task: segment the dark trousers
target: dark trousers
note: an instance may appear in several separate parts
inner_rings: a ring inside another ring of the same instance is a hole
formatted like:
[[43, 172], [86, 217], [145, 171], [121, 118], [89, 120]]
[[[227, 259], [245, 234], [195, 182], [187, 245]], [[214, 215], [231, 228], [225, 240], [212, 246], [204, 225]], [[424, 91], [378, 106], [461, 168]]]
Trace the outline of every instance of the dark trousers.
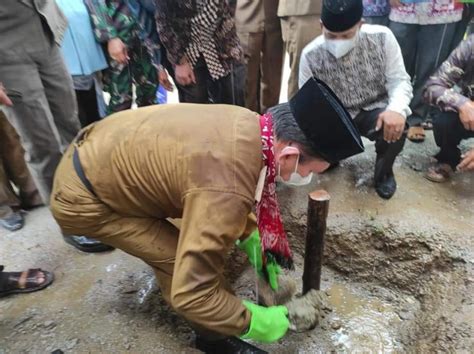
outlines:
[[75, 90], [77, 103], [78, 103], [78, 114], [80, 122], [82, 127], [86, 126], [101, 119], [98, 106], [95, 85], [92, 85], [91, 89], [87, 90]]
[[401, 49], [406, 69], [413, 82], [413, 92], [414, 96], [410, 105], [413, 114], [407, 119], [409, 126], [416, 126], [421, 124], [427, 117], [430, 107], [423, 100], [423, 92], [425, 83], [431, 74], [444, 62], [451, 52], [452, 44], [456, 36], [456, 31], [458, 27], [457, 23], [426, 25], [409, 24], [394, 22], [390, 22], [389, 26], [396, 37]]
[[364, 17], [364, 19], [365, 23], [370, 24], [386, 26], [388, 27], [390, 22], [387, 14], [384, 16], [378, 16]]
[[434, 116], [433, 121], [433, 127], [435, 140], [437, 145], [440, 149], [439, 153], [434, 157], [441, 163], [448, 163], [454, 170], [460, 162], [461, 158], [461, 152], [458, 146], [463, 139], [474, 137], [474, 131], [466, 130], [459, 119], [459, 114], [454, 112], [442, 112], [438, 111]]
[[474, 8], [474, 4], [465, 4], [463, 14], [462, 20], [456, 23], [456, 28], [453, 40], [451, 46], [451, 52], [455, 49], [465, 37], [466, 33], [469, 34], [468, 28], [473, 17]]
[[374, 179], [376, 182], [384, 178], [388, 174], [393, 172], [392, 169], [395, 159], [402, 150], [404, 146], [406, 138], [406, 134], [405, 132], [398, 141], [391, 143], [386, 142], [383, 138], [383, 128], [376, 132], [375, 129], [379, 114], [386, 110], [384, 109], [376, 109], [371, 111], [362, 111], [354, 118], [354, 122], [361, 135], [375, 142], [375, 148], [377, 156], [374, 173]]
[[230, 74], [217, 80], [212, 79], [204, 59], [201, 57], [196, 64], [194, 68], [194, 73], [197, 83], [185, 86], [177, 84], [180, 102], [193, 103], [206, 103], [229, 104], [244, 106], [245, 102], [244, 99], [245, 67], [238, 64]]

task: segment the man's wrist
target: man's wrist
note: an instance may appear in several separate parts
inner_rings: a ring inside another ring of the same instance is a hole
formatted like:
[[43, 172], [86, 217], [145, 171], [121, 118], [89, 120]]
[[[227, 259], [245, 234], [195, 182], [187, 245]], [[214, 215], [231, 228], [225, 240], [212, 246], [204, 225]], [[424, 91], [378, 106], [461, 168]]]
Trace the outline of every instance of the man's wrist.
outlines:
[[459, 113], [462, 113], [464, 110], [469, 108], [469, 106], [473, 104], [471, 100], [468, 98], [463, 96], [462, 98], [459, 98], [458, 103], [457, 101], [456, 107]]
[[408, 115], [410, 114], [408, 112], [412, 113], [410, 112], [412, 111], [408, 108], [404, 109], [400, 109], [396, 107], [390, 106], [389, 105], [386, 109], [386, 111], [390, 111], [396, 113], [397, 113], [403, 117], [406, 121]]

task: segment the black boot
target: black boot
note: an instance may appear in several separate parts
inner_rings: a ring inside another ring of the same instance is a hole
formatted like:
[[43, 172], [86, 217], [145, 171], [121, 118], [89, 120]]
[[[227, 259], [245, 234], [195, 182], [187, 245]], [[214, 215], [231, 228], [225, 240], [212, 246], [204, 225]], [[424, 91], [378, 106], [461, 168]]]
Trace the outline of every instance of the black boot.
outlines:
[[89, 238], [85, 236], [69, 235], [63, 235], [64, 241], [67, 243], [84, 252], [93, 253], [109, 251], [114, 250], [114, 247], [104, 244], [92, 238]]
[[397, 184], [395, 179], [394, 176], [393, 171], [388, 172], [386, 175], [381, 177], [376, 181], [375, 182], [375, 188], [377, 193], [381, 198], [386, 199], [390, 199], [394, 194], [397, 188]]
[[230, 337], [214, 341], [206, 339], [201, 336], [196, 336], [195, 346], [199, 350], [207, 354], [263, 354], [268, 353], [246, 342], [235, 337]]

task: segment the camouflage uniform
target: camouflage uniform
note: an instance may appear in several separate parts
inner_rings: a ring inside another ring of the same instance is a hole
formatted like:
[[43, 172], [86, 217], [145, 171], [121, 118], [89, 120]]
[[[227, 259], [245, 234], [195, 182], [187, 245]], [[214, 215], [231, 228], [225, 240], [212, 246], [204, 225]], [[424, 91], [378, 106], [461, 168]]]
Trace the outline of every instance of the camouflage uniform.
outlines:
[[135, 17], [126, 0], [86, 0], [85, 2], [89, 10], [94, 28], [94, 32], [98, 41], [105, 44], [111, 39], [118, 38], [126, 45], [130, 59], [128, 64], [120, 64], [109, 57], [110, 66], [105, 75], [105, 90], [109, 92], [111, 96], [108, 109], [108, 114], [131, 108], [132, 104], [132, 82], [136, 87], [136, 102], [139, 107], [155, 104], [157, 81], [157, 68], [160, 62], [159, 50], [160, 46], [157, 41], [148, 40], [149, 36], [143, 35], [143, 16]]

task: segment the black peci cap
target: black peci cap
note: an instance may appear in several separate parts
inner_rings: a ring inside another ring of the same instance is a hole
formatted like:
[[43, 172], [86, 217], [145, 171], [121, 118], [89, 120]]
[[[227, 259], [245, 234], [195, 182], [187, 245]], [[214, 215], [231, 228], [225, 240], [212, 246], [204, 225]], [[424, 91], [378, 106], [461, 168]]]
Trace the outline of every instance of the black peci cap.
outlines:
[[332, 32], [342, 32], [348, 30], [357, 24], [362, 19], [363, 11], [363, 5], [362, 0], [323, 0], [321, 20], [325, 28]]
[[334, 163], [364, 151], [364, 147], [359, 133], [350, 115], [334, 92], [322, 81], [314, 77], [312, 77], [304, 84], [289, 102], [292, 113], [298, 125], [308, 139], [312, 144], [313, 149], [323, 157], [327, 162]]

